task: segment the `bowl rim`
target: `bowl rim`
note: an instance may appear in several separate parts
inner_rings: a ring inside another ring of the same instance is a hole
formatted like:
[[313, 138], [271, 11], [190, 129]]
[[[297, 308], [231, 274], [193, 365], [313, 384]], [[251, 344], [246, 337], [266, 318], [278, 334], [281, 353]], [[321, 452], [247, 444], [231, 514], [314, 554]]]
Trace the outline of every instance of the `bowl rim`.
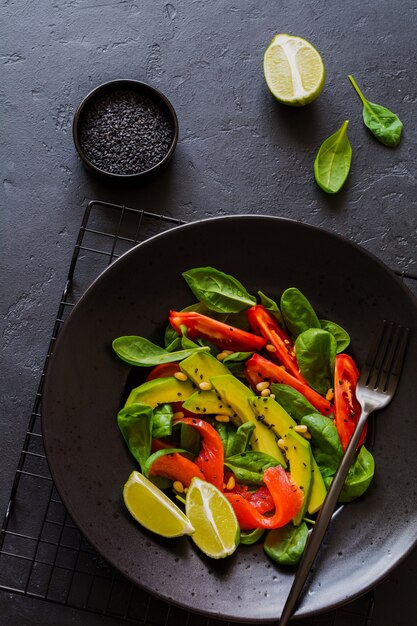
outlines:
[[[91, 90], [81, 101], [74, 112], [72, 128], [73, 140], [77, 151], [84, 165], [93, 172], [102, 176], [110, 178], [114, 180], [133, 180], [150, 174], [167, 163], [172, 156], [177, 144], [179, 135], [179, 125], [176, 112], [170, 100], [158, 89], [148, 83], [134, 79], [127, 78], [125, 79], [115, 79], [102, 83]], [[82, 115], [93, 99], [100, 95], [118, 88], [122, 89], [125, 87], [130, 87], [135, 90], [148, 92], [154, 101], [164, 106], [167, 111], [173, 126], [174, 134], [168, 151], [163, 158], [150, 168], [131, 174], [120, 174], [106, 171], [93, 163], [87, 156], [81, 145], [79, 136], [80, 128], [80, 123]]]

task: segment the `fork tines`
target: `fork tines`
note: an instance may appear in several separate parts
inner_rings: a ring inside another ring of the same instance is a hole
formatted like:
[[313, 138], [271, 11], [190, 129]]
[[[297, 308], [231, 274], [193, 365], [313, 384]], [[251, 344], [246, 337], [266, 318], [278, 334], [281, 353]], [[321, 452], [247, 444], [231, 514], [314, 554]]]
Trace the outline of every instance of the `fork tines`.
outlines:
[[403, 326], [384, 320], [382, 327], [374, 345], [373, 349], [368, 356], [363, 367], [361, 379], [362, 384], [371, 389], [378, 389], [383, 392], [393, 392], [397, 384], [403, 361], [409, 333], [409, 329]]

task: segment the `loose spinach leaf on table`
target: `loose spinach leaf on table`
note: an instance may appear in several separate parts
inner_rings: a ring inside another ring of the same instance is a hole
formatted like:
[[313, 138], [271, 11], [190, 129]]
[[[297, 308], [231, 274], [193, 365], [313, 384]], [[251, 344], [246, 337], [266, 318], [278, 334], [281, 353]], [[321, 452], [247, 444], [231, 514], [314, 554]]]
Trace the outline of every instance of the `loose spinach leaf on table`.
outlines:
[[373, 103], [366, 99], [353, 77], [350, 74], [348, 77], [351, 83], [363, 104], [363, 120], [365, 125], [381, 143], [389, 147], [394, 147], [398, 145], [401, 139], [403, 124], [397, 115], [385, 107], [381, 105]]
[[296, 288], [292, 287], [285, 290], [282, 295], [280, 301], [280, 309], [286, 325], [294, 338], [304, 331], [310, 328], [320, 328], [320, 322], [312, 306], [306, 297]]
[[264, 550], [269, 557], [276, 562], [282, 565], [296, 565], [299, 561], [304, 551], [308, 535], [308, 529], [306, 523], [304, 522], [297, 527], [290, 523], [283, 527], [269, 531], [264, 544]]
[[337, 347], [337, 353], [341, 353], [349, 346], [350, 342], [350, 337], [348, 333], [340, 326], [334, 322], [328, 320], [324, 320], [320, 319], [320, 324], [322, 329], [327, 331], [331, 333], [334, 337], [336, 341]]
[[276, 400], [295, 421], [299, 423], [304, 416], [315, 413], [315, 409], [302, 394], [290, 386], [285, 384], [272, 383], [271, 388], [271, 393], [275, 395]]
[[295, 342], [295, 349], [297, 360], [301, 373], [310, 385], [320, 394], [325, 395], [330, 388], [333, 388], [333, 381], [334, 365], [337, 346], [336, 341], [333, 335], [325, 330], [314, 328], [310, 328], [299, 335]]
[[151, 452], [152, 430], [153, 411], [151, 407], [142, 403], [134, 403], [120, 410], [117, 416], [118, 425], [122, 434], [131, 453], [140, 465], [142, 473], [144, 470], [145, 464]]
[[333, 134], [323, 142], [317, 154], [314, 164], [314, 173], [317, 184], [328, 193], [335, 193], [339, 191], [345, 182], [350, 170], [352, 150], [347, 134], [348, 121], [345, 121], [339, 130]]
[[143, 337], [137, 336], [124, 336], [116, 338], [113, 342], [112, 346], [117, 355], [124, 361], [132, 365], [139, 366], [153, 366], [164, 363], [179, 361], [187, 357], [196, 352], [210, 350], [206, 347], [198, 347], [170, 352], [165, 349], [160, 347]]
[[247, 308], [256, 304], [256, 298], [250, 295], [245, 288], [238, 280], [231, 276], [212, 267], [202, 267], [188, 270], [182, 274], [187, 283], [197, 299], [211, 310], [222, 313], [237, 313]]
[[262, 484], [263, 480], [263, 474], [266, 469], [280, 464], [276, 459], [265, 453], [252, 450], [251, 451], [245, 452], [226, 458], [224, 462], [225, 466], [233, 472], [237, 480], [245, 484]]

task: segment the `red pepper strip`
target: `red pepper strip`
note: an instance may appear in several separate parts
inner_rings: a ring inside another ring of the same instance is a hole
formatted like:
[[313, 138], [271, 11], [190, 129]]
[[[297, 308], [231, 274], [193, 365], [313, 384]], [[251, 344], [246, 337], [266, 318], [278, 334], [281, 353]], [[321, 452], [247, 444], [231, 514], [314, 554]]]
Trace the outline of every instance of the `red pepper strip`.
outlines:
[[221, 349], [228, 349], [234, 351], [254, 351], [262, 349], [266, 343], [266, 339], [240, 329], [218, 321], [196, 312], [181, 312], [171, 311], [169, 320], [171, 325], [178, 334], [181, 334], [180, 325], [186, 326], [187, 330], [187, 336], [193, 340], [200, 337], [208, 340]]
[[164, 454], [154, 461], [149, 471], [149, 475], [154, 476], [161, 476], [174, 481], [178, 480], [182, 483], [184, 487], [188, 487], [193, 477], [198, 477], [204, 480], [204, 475], [201, 469], [193, 462], [178, 453], [173, 453], [171, 454]]
[[169, 377], [174, 376], [175, 373], [181, 371], [178, 362], [173, 362], [171, 363], [166, 363], [158, 365], [152, 368], [147, 377], [145, 381], [148, 381], [163, 377]]
[[249, 323], [253, 331], [261, 334], [275, 348], [275, 352], [271, 351], [270, 355], [271, 359], [280, 363], [295, 377], [302, 382], [307, 384], [299, 370], [294, 349], [294, 345], [290, 337], [279, 325], [276, 320], [267, 310], [263, 305], [255, 305], [247, 310], [246, 313]]
[[332, 407], [329, 401], [323, 397], [310, 387], [293, 376], [282, 367], [275, 364], [258, 354], [254, 354], [246, 363], [245, 372], [245, 376], [256, 392], [256, 384], [266, 379], [270, 381], [289, 385], [301, 393], [318, 411], [324, 415], [329, 415], [332, 411]]
[[301, 489], [292, 482], [288, 473], [280, 466], [269, 467], [264, 473], [263, 479], [274, 500], [275, 510], [273, 516], [264, 516], [245, 498], [238, 494], [225, 493], [225, 495], [233, 507], [242, 530], [247, 530], [257, 528], [273, 529], [283, 526], [292, 520], [302, 507], [304, 495]]
[[223, 492], [224, 472], [223, 464], [224, 460], [224, 451], [221, 439], [217, 431], [208, 423], [201, 419], [191, 418], [184, 418], [176, 421], [175, 423], [182, 422], [196, 428], [201, 436], [202, 440], [201, 449], [194, 462], [202, 471], [206, 480], [214, 485]]
[[[361, 408], [356, 398], [356, 387], [360, 375], [357, 366], [351, 357], [346, 354], [338, 354], [335, 359], [334, 402], [334, 409], [335, 423], [343, 449], [345, 451], [354, 431], [361, 412]], [[364, 442], [366, 435], [367, 425], [366, 425], [359, 441], [358, 447]]]

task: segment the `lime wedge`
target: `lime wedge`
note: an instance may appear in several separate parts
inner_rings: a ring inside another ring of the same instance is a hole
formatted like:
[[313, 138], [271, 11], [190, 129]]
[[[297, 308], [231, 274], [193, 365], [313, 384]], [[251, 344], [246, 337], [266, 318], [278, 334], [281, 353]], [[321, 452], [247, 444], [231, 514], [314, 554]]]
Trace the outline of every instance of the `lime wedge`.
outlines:
[[186, 498], [186, 513], [195, 530], [192, 538], [196, 545], [208, 556], [215, 559], [223, 558], [232, 554], [239, 543], [240, 529], [232, 506], [222, 493], [212, 484], [195, 477], [189, 486]]
[[265, 79], [269, 89], [274, 97], [281, 102], [288, 105], [301, 106], [308, 104], [318, 97], [323, 89], [325, 78], [325, 68], [321, 57], [317, 50], [308, 42], [302, 38], [278, 33], [272, 40], [264, 55], [263, 67]]
[[144, 476], [137, 471], [133, 471], [124, 486], [123, 493], [124, 502], [127, 508], [136, 521], [149, 530], [164, 537], [175, 537], [192, 534], [195, 530], [189, 520], [179, 507], [174, 504], [163, 492]]

